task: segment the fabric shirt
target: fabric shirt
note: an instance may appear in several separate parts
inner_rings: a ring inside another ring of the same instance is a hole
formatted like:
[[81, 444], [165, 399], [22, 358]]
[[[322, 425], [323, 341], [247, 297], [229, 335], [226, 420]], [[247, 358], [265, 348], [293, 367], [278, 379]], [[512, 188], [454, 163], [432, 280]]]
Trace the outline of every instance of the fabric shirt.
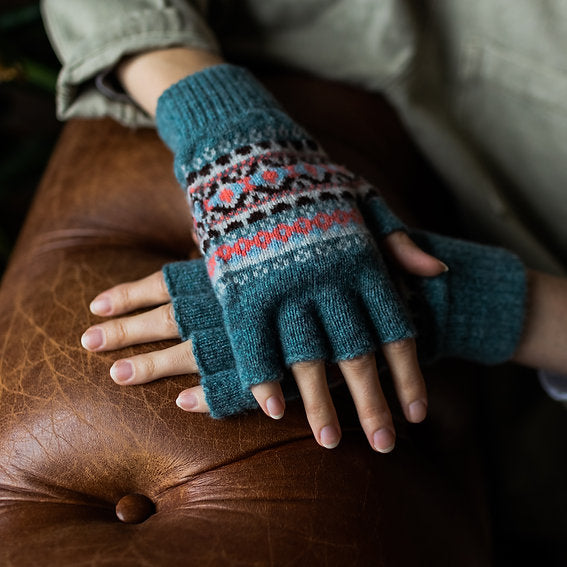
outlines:
[[229, 60], [283, 65], [326, 78], [347, 82], [385, 95], [398, 111], [410, 133], [454, 193], [470, 233], [515, 250], [529, 266], [560, 274], [567, 273], [567, 170], [564, 166], [567, 140], [567, 3], [560, 0], [367, 0], [133, 0], [43, 0], [42, 7], [46, 28], [63, 66], [58, 80], [57, 109], [60, 118], [110, 116], [129, 126], [151, 126], [153, 121], [125, 97], [114, 97], [96, 86], [124, 55], [160, 47], [183, 45], [220, 52]]

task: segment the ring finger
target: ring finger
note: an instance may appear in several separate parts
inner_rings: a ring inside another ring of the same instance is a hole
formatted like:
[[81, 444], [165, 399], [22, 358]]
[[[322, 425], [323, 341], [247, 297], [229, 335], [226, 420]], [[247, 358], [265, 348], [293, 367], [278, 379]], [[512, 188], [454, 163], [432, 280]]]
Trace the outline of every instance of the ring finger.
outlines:
[[420, 369], [416, 351], [415, 340], [410, 339], [384, 344], [382, 350], [389, 367], [399, 400], [407, 420], [413, 423], [419, 423], [425, 419], [427, 412], [427, 392], [425, 383]]

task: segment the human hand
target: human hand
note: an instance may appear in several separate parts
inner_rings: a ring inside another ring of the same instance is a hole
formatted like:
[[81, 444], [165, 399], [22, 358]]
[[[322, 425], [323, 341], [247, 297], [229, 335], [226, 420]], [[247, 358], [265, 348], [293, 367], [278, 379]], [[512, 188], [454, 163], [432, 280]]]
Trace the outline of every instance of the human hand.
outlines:
[[[178, 399], [178, 405], [189, 411], [208, 411], [207, 398], [215, 405], [224, 404], [231, 408], [250, 409], [258, 403], [265, 413], [277, 419], [283, 415], [285, 403], [279, 383], [256, 384], [249, 390], [234, 391], [238, 378], [229, 345], [225, 337], [224, 346], [225, 356], [219, 350], [219, 336], [224, 334], [223, 329], [214, 329], [211, 334], [204, 328], [222, 324], [214, 295], [203, 297], [210, 284], [206, 278], [201, 286], [192, 278], [192, 288], [203, 292], [181, 300], [194, 302], [204, 318], [200, 323], [203, 330], [196, 338], [197, 345], [187, 341], [168, 349], [135, 356], [115, 362], [110, 374], [117, 383], [126, 385], [146, 383], [165, 376], [198, 372], [198, 366], [192, 351], [195, 346], [201, 351], [200, 360], [205, 369], [204, 375], [210, 381], [203, 386], [198, 386], [182, 392]], [[92, 313], [103, 316], [120, 315], [145, 307], [161, 306], [141, 315], [104, 322], [89, 329], [82, 338], [83, 346], [94, 351], [108, 351], [139, 343], [179, 337], [179, 332], [169, 294], [161, 271], [139, 281], [117, 286], [100, 294], [91, 304]], [[306, 413], [317, 441], [323, 446], [334, 447], [340, 439], [340, 429], [325, 379], [323, 362], [293, 365], [293, 371], [306, 407]], [[406, 415], [410, 421], [418, 422], [425, 417], [427, 398], [416, 358], [414, 341], [410, 339], [407, 345], [385, 345], [386, 357], [397, 371], [392, 374]], [[359, 412], [367, 417], [366, 435], [376, 420], [382, 418], [384, 427], [393, 428], [387, 405], [380, 388], [374, 359], [368, 356], [342, 364], [342, 371], [349, 380]], [[405, 233], [395, 233], [386, 239], [386, 244], [392, 255], [413, 272], [428, 276], [442, 272], [446, 268], [439, 261], [418, 249]], [[373, 392], [374, 399], [378, 398], [382, 414], [371, 417], [366, 406], [359, 403], [367, 390]], [[225, 374], [206, 371], [211, 369], [211, 362], [225, 368]], [[417, 399], [423, 402], [422, 407], [412, 411], [409, 404]], [[392, 442], [386, 438], [386, 445], [377, 449], [388, 449]], [[216, 348], [206, 357], [212, 346], [209, 341], [214, 341]], [[373, 436], [369, 440], [373, 446], [376, 442]], [[227, 367], [233, 376], [226, 376]]]
[[[430, 361], [448, 356], [489, 364], [496, 364], [512, 358], [524, 364], [542, 366], [549, 369], [564, 369], [566, 363], [563, 335], [557, 334], [564, 319], [553, 317], [567, 308], [567, 285], [563, 279], [532, 273], [530, 308], [525, 325], [526, 297], [526, 274], [521, 262], [512, 254], [504, 250], [422, 232], [413, 232], [412, 237], [427, 254], [411, 243], [406, 235], [399, 239], [392, 235], [388, 244], [412, 272], [431, 277], [404, 276], [402, 283], [411, 298], [411, 309], [418, 332], [418, 349], [421, 360]], [[256, 399], [267, 415], [280, 418], [284, 403], [278, 384], [270, 383], [253, 386], [251, 391], [241, 386], [216, 300], [205, 277], [202, 261], [184, 262], [191, 277], [176, 281], [187, 289], [173, 289], [174, 303], [180, 313], [192, 312], [192, 321], [183, 320], [180, 326], [186, 339], [189, 335], [195, 338], [195, 345], [188, 341], [169, 349], [137, 356], [116, 362], [111, 371], [113, 378], [120, 384], [141, 384], [165, 376], [202, 371], [202, 385], [182, 392], [177, 404], [189, 411], [207, 411], [207, 398], [216, 412], [227, 399], [233, 411], [254, 407]], [[119, 285], [97, 296], [90, 308], [98, 316], [120, 315], [139, 308], [163, 304], [152, 311], [134, 317], [117, 319], [94, 326], [85, 333], [82, 344], [90, 350], [103, 351], [148, 341], [179, 337], [174, 305], [166, 303], [171, 299], [161, 272], [137, 282]], [[318, 443], [330, 446], [319, 414], [309, 410], [319, 402], [317, 394], [306, 410]], [[295, 370], [300, 380], [309, 380], [310, 376], [301, 365]], [[415, 362], [399, 358], [398, 368], [412, 367]], [[450, 272], [435, 257], [452, 266]], [[193, 349], [197, 352], [200, 364], [195, 360]], [[397, 357], [404, 355], [401, 351], [393, 353]], [[324, 405], [328, 392], [321, 397]], [[408, 417], [408, 407], [401, 403]], [[360, 385], [353, 379], [353, 388]]]

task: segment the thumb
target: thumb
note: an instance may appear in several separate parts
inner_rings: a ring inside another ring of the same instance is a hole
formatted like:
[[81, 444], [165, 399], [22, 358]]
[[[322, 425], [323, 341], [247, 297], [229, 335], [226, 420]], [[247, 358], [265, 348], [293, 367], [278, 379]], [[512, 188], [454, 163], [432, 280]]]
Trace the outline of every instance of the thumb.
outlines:
[[407, 272], [414, 275], [426, 277], [432, 277], [437, 276], [449, 270], [447, 265], [433, 256], [425, 252], [415, 244], [408, 234], [402, 231], [395, 231], [390, 234], [384, 239], [384, 243], [388, 252], [401, 268]]

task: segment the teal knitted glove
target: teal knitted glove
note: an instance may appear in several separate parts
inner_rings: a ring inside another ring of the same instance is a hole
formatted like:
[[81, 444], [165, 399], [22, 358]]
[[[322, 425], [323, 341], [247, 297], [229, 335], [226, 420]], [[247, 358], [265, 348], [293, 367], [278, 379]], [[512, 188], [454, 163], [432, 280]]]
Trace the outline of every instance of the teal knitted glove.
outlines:
[[188, 196], [202, 253], [243, 387], [281, 378], [281, 368], [294, 362], [317, 359], [339, 360], [352, 358], [377, 349], [379, 344], [413, 337], [413, 329], [390, 279], [377, 247], [357, 207], [357, 199], [364, 201], [372, 212], [373, 233], [377, 239], [402, 226], [368, 183], [337, 164], [332, 163], [322, 149], [284, 113], [275, 100], [246, 70], [229, 65], [219, 65], [190, 76], [169, 88], [159, 99], [156, 120], [159, 133], [175, 154], [175, 171]]
[[[401, 283], [407, 296], [418, 332], [417, 341], [418, 355], [422, 363], [445, 357], [455, 357], [487, 364], [494, 364], [508, 360], [513, 354], [519, 341], [524, 322], [526, 289], [525, 269], [516, 256], [502, 249], [494, 248], [423, 232], [411, 232], [412, 239], [425, 251], [442, 260], [450, 266], [450, 271], [434, 278], [423, 278], [406, 275]], [[182, 339], [191, 339], [207, 401], [213, 417], [218, 418], [258, 407], [255, 399], [240, 379], [222, 321], [222, 311], [212, 292], [202, 259], [165, 265], [163, 271], [173, 304], [176, 318]], [[296, 395], [293, 378], [287, 378], [281, 383], [287, 398]]]
[[527, 283], [525, 267], [517, 256], [504, 249], [445, 237], [421, 231], [410, 233], [415, 243], [425, 251], [449, 265], [449, 271], [437, 277], [427, 278], [406, 275], [409, 308], [418, 331], [417, 347], [420, 358], [424, 363], [443, 357], [455, 357], [470, 361], [491, 365], [501, 363], [510, 359], [518, 345], [523, 327], [526, 307]]

